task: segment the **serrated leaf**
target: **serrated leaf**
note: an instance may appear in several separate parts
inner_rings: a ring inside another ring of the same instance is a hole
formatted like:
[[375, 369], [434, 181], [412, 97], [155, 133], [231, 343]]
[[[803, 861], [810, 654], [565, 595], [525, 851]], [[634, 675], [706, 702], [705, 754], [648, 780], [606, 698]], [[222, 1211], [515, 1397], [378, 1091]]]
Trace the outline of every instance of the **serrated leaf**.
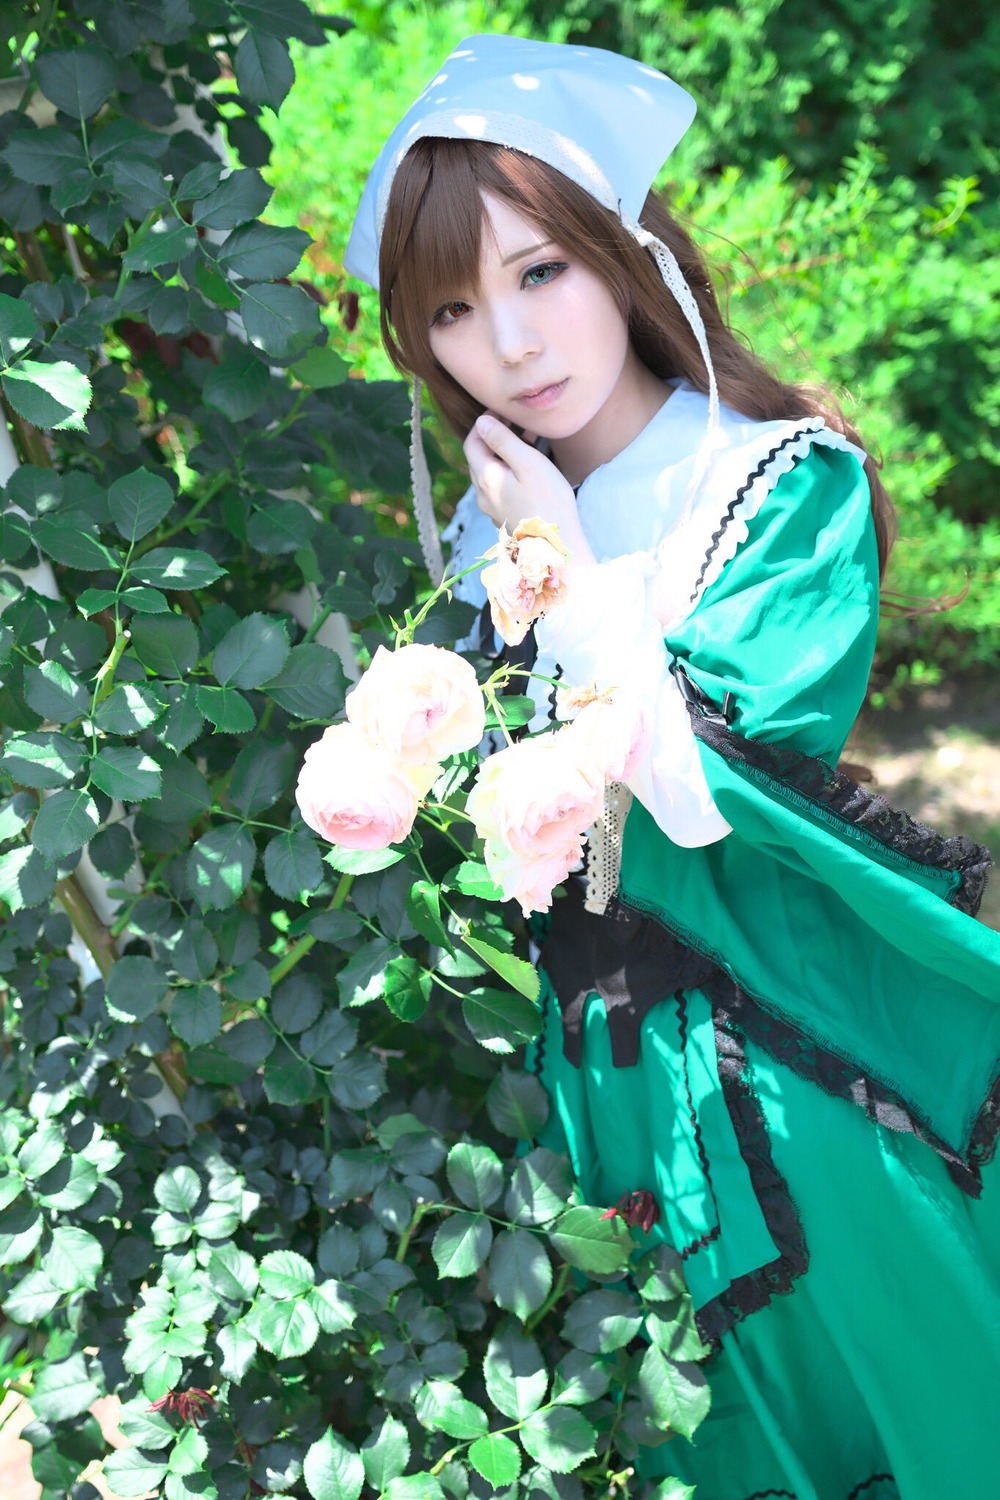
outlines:
[[202, 390], [202, 396], [207, 404], [222, 412], [231, 421], [242, 421], [253, 415], [267, 399], [270, 390], [271, 378], [267, 367], [248, 350], [242, 348], [230, 354], [207, 375]]
[[68, 857], [87, 843], [100, 826], [100, 817], [91, 796], [84, 789], [66, 789], [56, 792], [43, 803], [34, 820], [31, 836], [34, 847], [48, 860], [55, 862]]
[[305, 355], [290, 366], [290, 373], [304, 385], [313, 389], [327, 389], [340, 385], [348, 378], [350, 367], [343, 357], [328, 345], [311, 349]]
[[10, 403], [18, 413], [40, 429], [83, 430], [83, 418], [91, 403], [92, 392], [89, 380], [74, 364], [63, 360], [48, 362], [22, 359], [17, 366], [8, 368], [2, 376], [3, 389]]
[[644, 1355], [640, 1366], [638, 1383], [641, 1396], [656, 1426], [662, 1430], [673, 1430], [690, 1439], [709, 1411], [711, 1401], [710, 1388], [701, 1365], [689, 1363], [680, 1364], [670, 1359], [655, 1345], [650, 1345]]
[[50, 1245], [42, 1260], [41, 1268], [52, 1283], [66, 1293], [94, 1288], [104, 1260], [104, 1251], [99, 1241], [90, 1233], [80, 1228], [71, 1226], [55, 1226]]
[[142, 467], [114, 481], [109, 490], [108, 499], [111, 518], [120, 535], [132, 543], [148, 534], [168, 514], [174, 503], [174, 491], [166, 479]]
[[221, 1032], [223, 1016], [221, 997], [211, 985], [199, 984], [178, 990], [174, 995], [168, 1015], [168, 1023], [173, 1033], [190, 1046], [197, 1047], [213, 1041]]
[[42, 92], [59, 110], [77, 120], [89, 119], [105, 103], [117, 84], [117, 68], [111, 56], [101, 48], [90, 46], [77, 46], [71, 50], [39, 53], [35, 62], [36, 75]]
[[[70, 510], [61, 510], [42, 517], [33, 523], [33, 536], [39, 548], [55, 561], [83, 571], [95, 571], [119, 568], [122, 561], [121, 556], [101, 542], [89, 517]], [[110, 593], [110, 602], [114, 603], [118, 595]], [[100, 591], [100, 597], [105, 597], [107, 591]], [[100, 607], [109, 607], [106, 602]]]
[[459, 1277], [473, 1275], [484, 1262], [492, 1244], [493, 1234], [491, 1225], [485, 1215], [456, 1211], [437, 1227], [432, 1243], [432, 1254], [440, 1277]]
[[610, 1371], [604, 1364], [582, 1350], [571, 1350], [558, 1362], [553, 1389], [553, 1400], [559, 1404], [574, 1405], [586, 1405], [601, 1398], [608, 1391], [611, 1377]]
[[500, 947], [496, 941], [483, 929], [474, 929], [470, 926], [461, 932], [462, 940], [468, 948], [480, 958], [513, 988], [532, 1002], [537, 1002], [540, 991], [540, 980], [537, 972], [532, 965]]
[[312, 1500], [358, 1500], [364, 1483], [365, 1475], [361, 1457], [352, 1444], [328, 1427], [323, 1436], [311, 1445], [306, 1454], [303, 1465], [303, 1476]]
[[315, 1273], [310, 1263], [303, 1256], [288, 1250], [278, 1250], [265, 1255], [259, 1264], [259, 1278], [264, 1290], [278, 1300], [306, 1295], [314, 1285]]
[[122, 802], [140, 802], [160, 795], [162, 774], [159, 764], [137, 747], [121, 746], [105, 746], [90, 762], [89, 773], [92, 780], [102, 791]]
[[303, 230], [291, 227], [257, 223], [248, 223], [232, 231], [217, 252], [219, 264], [225, 266], [236, 275], [254, 280], [271, 280], [291, 274], [297, 267], [310, 241], [310, 236]]
[[243, 287], [240, 304], [240, 311], [250, 344], [276, 360], [290, 360], [301, 354], [321, 336], [323, 329], [317, 305], [299, 287], [274, 283], [255, 282]]
[[239, 1382], [250, 1368], [256, 1355], [258, 1345], [255, 1337], [241, 1322], [224, 1326], [217, 1333], [216, 1340], [223, 1356], [221, 1372], [225, 1378]]
[[209, 194], [193, 202], [191, 211], [193, 224], [212, 229], [229, 229], [260, 217], [270, 198], [273, 190], [267, 185], [257, 169], [235, 169]]
[[569, 1265], [596, 1274], [608, 1274], [626, 1267], [632, 1246], [631, 1238], [618, 1219], [603, 1219], [604, 1210], [591, 1205], [580, 1205], [568, 1209], [555, 1222], [549, 1232], [549, 1240], [555, 1250]]
[[287, 45], [277, 38], [248, 29], [239, 43], [235, 57], [235, 68], [238, 87], [241, 94], [257, 103], [265, 104], [277, 111], [291, 88], [295, 74]]
[[543, 1244], [528, 1229], [514, 1228], [503, 1231], [496, 1238], [489, 1261], [488, 1283], [498, 1306], [513, 1313], [522, 1322], [541, 1307], [552, 1289], [553, 1279], [552, 1264]]
[[36, 1378], [32, 1392], [32, 1406], [36, 1416], [41, 1420], [52, 1423], [67, 1421], [82, 1414], [103, 1393], [88, 1373], [85, 1357], [81, 1352], [66, 1359], [44, 1365]]
[[495, 1489], [509, 1486], [517, 1480], [521, 1470], [520, 1452], [516, 1444], [508, 1437], [501, 1433], [493, 1433], [478, 1438], [471, 1446], [468, 1452], [468, 1459], [474, 1469]]
[[555, 1473], [570, 1473], [595, 1452], [596, 1430], [579, 1412], [567, 1407], [551, 1407], [531, 1414], [521, 1426], [519, 1433], [522, 1444], [531, 1457]]
[[132, 648], [145, 666], [161, 677], [184, 679], [199, 657], [199, 641], [197, 629], [188, 617], [171, 614], [142, 616], [132, 621], [131, 632]]
[[181, 590], [191, 590], [206, 587], [226, 574], [227, 570], [219, 565], [209, 554], [199, 550], [162, 547], [153, 549], [141, 557], [131, 568], [132, 574], [143, 582], [161, 588]]
[[237, 901], [250, 880], [256, 857], [254, 841], [246, 829], [232, 824], [210, 830], [195, 842], [187, 858], [188, 880], [199, 911], [226, 909]]
[[39, 130], [17, 130], [12, 133], [4, 150], [0, 154], [9, 165], [15, 176], [28, 183], [47, 186], [55, 185], [76, 170], [86, 167], [86, 156], [82, 143], [76, 135], [57, 127], [49, 127]]
[[408, 955], [391, 958], [385, 969], [383, 994], [386, 1005], [396, 1017], [408, 1023], [418, 1020], [427, 1008], [431, 986], [431, 976], [416, 960]]
[[255, 611], [242, 619], [227, 632], [215, 649], [212, 659], [212, 670], [221, 684], [241, 689], [256, 688], [278, 676], [289, 658], [290, 648], [284, 628], [279, 621]]
[[0, 856], [0, 897], [8, 906], [12, 914], [34, 907], [49, 899], [55, 886], [55, 869], [47, 865], [43, 856], [33, 848], [22, 846]]
[[272, 806], [288, 789], [298, 759], [295, 747], [287, 741], [276, 741], [257, 737], [241, 749], [234, 762], [228, 785], [229, 801], [245, 816], [252, 817]]
[[483, 1370], [487, 1391], [492, 1403], [504, 1416], [519, 1421], [536, 1411], [545, 1398], [548, 1385], [548, 1374], [545, 1363], [537, 1344], [531, 1337], [509, 1328], [494, 1336], [488, 1347], [483, 1366]]
[[549, 1100], [544, 1088], [537, 1078], [528, 1073], [514, 1072], [504, 1066], [491, 1083], [486, 1096], [487, 1113], [496, 1129], [512, 1138], [529, 1140], [537, 1136], [546, 1123], [549, 1113]]
[[609, 1353], [626, 1345], [640, 1332], [643, 1320], [642, 1311], [633, 1297], [621, 1292], [605, 1289], [587, 1292], [576, 1300], [568, 1310], [563, 1327], [564, 1338], [576, 1347], [592, 1353]]
[[99, 706], [94, 716], [94, 722], [102, 732], [120, 735], [131, 735], [139, 733], [152, 726], [164, 711], [165, 701], [153, 687], [145, 683], [119, 683]]
[[445, 928], [441, 913], [440, 888], [430, 880], [418, 880], [412, 885], [405, 904], [406, 913], [416, 930], [432, 944], [454, 952], [451, 939]]
[[572, 1191], [572, 1178], [567, 1158], [540, 1146], [520, 1159], [514, 1170], [505, 1203], [505, 1213], [518, 1224], [542, 1224], [550, 1222], [566, 1207]]
[[106, 982], [106, 1002], [111, 1013], [118, 1019], [129, 1021], [140, 1021], [151, 1015], [164, 1000], [169, 988], [169, 982], [163, 970], [147, 956], [128, 955], [117, 960], [109, 972]]
[[5, 364], [9, 364], [22, 354], [40, 331], [37, 317], [34, 310], [28, 301], [0, 293], [0, 359]]
[[294, 829], [278, 835], [269, 842], [264, 851], [264, 875], [270, 887], [277, 895], [300, 902], [321, 884], [323, 877], [323, 861], [315, 839], [303, 829]]
[[133, 272], [148, 272], [163, 266], [176, 265], [198, 247], [197, 231], [175, 215], [169, 214], [153, 223], [134, 239], [122, 256], [122, 262], [126, 269]]
[[487, 1145], [459, 1141], [448, 1153], [446, 1171], [450, 1186], [464, 1206], [479, 1210], [487, 1209], [498, 1200], [503, 1190], [504, 1180], [503, 1167], [496, 1153]]
[[383, 1492], [391, 1482], [404, 1472], [410, 1457], [410, 1442], [405, 1426], [395, 1417], [387, 1414], [378, 1430], [370, 1435], [361, 1445], [361, 1455], [368, 1484], [379, 1493]]
[[214, 687], [198, 683], [195, 689], [195, 704], [200, 713], [210, 720], [219, 733], [248, 734], [256, 726], [256, 716], [250, 703], [239, 691], [231, 687]]
[[156, 1491], [167, 1472], [167, 1462], [152, 1457], [136, 1448], [120, 1448], [113, 1451], [105, 1461], [102, 1472], [108, 1484], [112, 1486], [116, 1495], [123, 1497], [138, 1497]]
[[263, 689], [280, 707], [296, 718], [326, 721], [333, 719], [342, 711], [347, 684], [342, 663], [336, 653], [316, 643], [305, 643], [292, 648], [282, 669], [272, 678], [262, 684]]
[[472, 1035], [481, 1046], [497, 1055], [508, 1055], [538, 1036], [542, 1025], [542, 1018], [536, 1006], [522, 994], [485, 987], [476, 989], [464, 998], [462, 1004], [463, 1019]]
[[405, 851], [392, 848], [377, 850], [354, 850], [332, 846], [323, 857], [325, 863], [338, 872], [355, 875], [374, 873], [393, 866], [405, 857]]
[[8, 739], [0, 763], [13, 781], [29, 787], [49, 789], [65, 785], [81, 770], [86, 760], [84, 747], [65, 734], [51, 732], [15, 734]]
[[489, 1424], [486, 1413], [477, 1405], [463, 1397], [458, 1387], [448, 1381], [430, 1381], [423, 1386], [417, 1394], [414, 1407], [415, 1413], [420, 1424], [431, 1431], [441, 1431], [454, 1438], [466, 1440], [485, 1435]]
[[83, 685], [75, 680], [59, 662], [46, 661], [37, 666], [30, 664], [24, 670], [24, 695], [29, 706], [44, 719], [61, 724], [67, 723], [80, 717], [90, 708], [90, 697]]
[[315, 1314], [306, 1300], [290, 1300], [278, 1301], [263, 1293], [246, 1316], [245, 1322], [259, 1342], [270, 1352], [280, 1359], [297, 1358], [307, 1353], [314, 1345], [319, 1335], [319, 1325]]

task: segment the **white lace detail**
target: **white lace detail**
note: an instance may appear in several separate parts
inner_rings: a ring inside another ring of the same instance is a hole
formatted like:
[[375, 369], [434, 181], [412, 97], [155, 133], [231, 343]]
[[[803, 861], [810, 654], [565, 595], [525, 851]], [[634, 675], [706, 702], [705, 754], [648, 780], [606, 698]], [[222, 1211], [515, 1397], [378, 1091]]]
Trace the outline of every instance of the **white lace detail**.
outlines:
[[603, 811], [591, 830], [588, 848], [587, 865], [587, 888], [584, 904], [586, 910], [602, 916], [618, 888], [624, 826], [634, 795], [622, 782], [612, 782], [605, 788]]
[[434, 512], [430, 475], [423, 444], [421, 409], [422, 381], [414, 376], [411, 421], [410, 462], [411, 480], [418, 536], [427, 571], [434, 586], [439, 585], [444, 573], [443, 555]]

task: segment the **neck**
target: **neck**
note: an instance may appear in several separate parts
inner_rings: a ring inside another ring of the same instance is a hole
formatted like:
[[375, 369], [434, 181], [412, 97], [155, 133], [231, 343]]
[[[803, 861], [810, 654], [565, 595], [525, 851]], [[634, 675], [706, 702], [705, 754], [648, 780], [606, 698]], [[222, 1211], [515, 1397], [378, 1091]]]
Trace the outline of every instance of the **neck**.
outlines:
[[672, 389], [640, 360], [634, 350], [630, 350], [626, 365], [611, 397], [591, 422], [570, 437], [550, 440], [551, 455], [556, 465], [574, 489], [597, 468], [611, 460], [626, 448], [650, 422], [672, 393]]

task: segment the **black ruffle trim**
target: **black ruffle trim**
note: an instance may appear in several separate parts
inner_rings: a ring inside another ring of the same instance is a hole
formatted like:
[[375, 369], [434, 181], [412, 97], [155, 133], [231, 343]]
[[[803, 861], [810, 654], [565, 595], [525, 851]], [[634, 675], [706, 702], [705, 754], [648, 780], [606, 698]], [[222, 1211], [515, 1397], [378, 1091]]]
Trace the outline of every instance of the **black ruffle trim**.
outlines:
[[949, 904], [974, 917], [979, 909], [993, 861], [988, 849], [963, 835], [946, 837], [889, 805], [884, 796], [870, 792], [827, 763], [793, 748], [747, 739], [730, 729], [716, 708], [684, 674], [688, 707], [695, 735], [731, 763], [757, 771], [840, 818], [883, 847], [924, 866], [958, 874], [959, 883], [946, 899]]

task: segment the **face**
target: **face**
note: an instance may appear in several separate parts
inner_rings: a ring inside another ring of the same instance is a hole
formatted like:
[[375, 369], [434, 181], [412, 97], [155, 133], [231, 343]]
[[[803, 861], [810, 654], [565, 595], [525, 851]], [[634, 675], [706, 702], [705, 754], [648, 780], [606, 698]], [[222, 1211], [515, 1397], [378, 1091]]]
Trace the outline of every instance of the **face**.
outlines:
[[610, 289], [573, 254], [572, 248], [549, 240], [545, 231], [497, 197], [483, 195], [487, 213], [478, 291], [462, 286], [434, 313], [429, 338], [435, 359], [478, 403], [510, 424], [550, 440], [554, 456], [567, 473], [586, 448], [586, 470], [621, 450], [623, 429], [634, 427], [636, 398], [648, 404], [648, 382], [654, 379], [632, 350], [625, 319]]

